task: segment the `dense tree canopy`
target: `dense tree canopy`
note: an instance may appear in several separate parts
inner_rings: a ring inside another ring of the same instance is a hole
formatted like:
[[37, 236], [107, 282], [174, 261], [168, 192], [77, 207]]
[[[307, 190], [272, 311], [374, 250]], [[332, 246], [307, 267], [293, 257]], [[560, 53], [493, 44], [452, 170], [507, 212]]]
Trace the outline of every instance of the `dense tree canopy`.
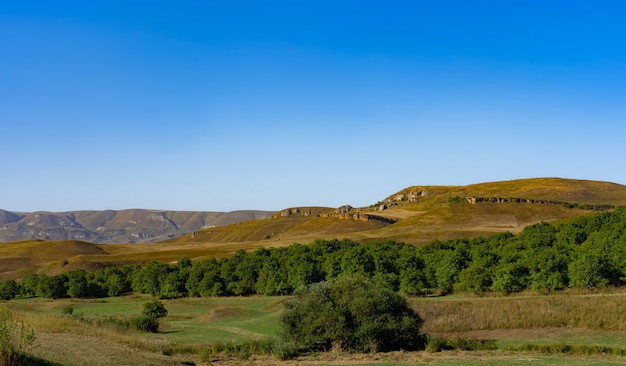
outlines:
[[601, 287], [609, 285], [622, 285], [626, 276], [626, 208], [619, 208], [613, 211], [578, 217], [566, 223], [556, 224], [539, 223], [525, 228], [520, 234], [500, 233], [487, 238], [455, 239], [443, 242], [437, 241], [419, 247], [398, 242], [376, 242], [360, 244], [350, 240], [318, 240], [309, 245], [294, 244], [284, 248], [260, 248], [251, 252], [239, 251], [229, 258], [213, 258], [193, 262], [185, 257], [175, 264], [150, 263], [143, 267], [136, 265], [102, 269], [92, 273], [76, 270], [55, 276], [30, 274], [19, 281], [6, 281], [0, 284], [0, 299], [9, 299], [18, 296], [39, 296], [49, 298], [73, 297], [88, 298], [119, 295], [133, 291], [149, 294], [159, 298], [261, 294], [268, 295], [291, 294], [302, 286], [351, 274], [361, 275], [386, 288], [412, 295], [436, 292], [470, 291], [479, 294], [488, 291], [514, 292], [526, 289], [550, 291], [573, 287]]

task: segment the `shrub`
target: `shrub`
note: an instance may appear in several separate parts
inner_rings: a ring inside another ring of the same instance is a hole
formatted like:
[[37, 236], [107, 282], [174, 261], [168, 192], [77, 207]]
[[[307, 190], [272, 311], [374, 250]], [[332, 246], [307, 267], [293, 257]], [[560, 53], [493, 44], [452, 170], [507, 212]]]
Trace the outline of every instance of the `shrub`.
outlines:
[[159, 300], [154, 299], [144, 304], [143, 308], [142, 315], [138, 317], [131, 320], [130, 326], [136, 330], [154, 333], [158, 332], [160, 324], [159, 320], [162, 318], [167, 316], [168, 312], [163, 303]]
[[71, 305], [67, 305], [62, 308], [61, 311], [63, 315], [69, 315], [69, 316], [73, 315], [74, 309], [75, 308]]
[[120, 331], [124, 331], [130, 329], [132, 325], [136, 330], [134, 321], [115, 316], [108, 316], [103, 319], [98, 320], [95, 324], [99, 327], [107, 327], [116, 329]]
[[493, 340], [477, 340], [470, 338], [462, 337], [442, 338], [438, 337], [429, 338], [426, 347], [426, 351], [432, 353], [440, 352], [446, 350], [461, 350], [468, 351], [491, 350], [495, 350], [498, 348]]
[[435, 338], [428, 338], [427, 344], [426, 345], [425, 350], [430, 353], [435, 353], [440, 352], [444, 350], [449, 350], [451, 349], [446, 339], [437, 337], [433, 337]]
[[281, 317], [284, 339], [295, 344], [298, 348], [311, 351], [328, 350], [333, 347], [339, 352], [338, 346], [341, 350], [361, 352], [369, 351], [412, 350], [423, 347], [423, 341], [419, 331], [423, 321], [408, 305], [406, 299], [391, 290], [377, 285], [367, 278], [360, 275], [351, 275], [338, 278], [332, 282], [322, 282], [304, 287], [297, 291], [295, 298], [285, 303], [286, 310]]
[[0, 283], [0, 299], [3, 300], [10, 300], [16, 297], [19, 291], [18, 284], [13, 280], [7, 280], [7, 281]]
[[148, 318], [154, 319], [154, 320], [162, 318], [167, 316], [168, 312], [164, 305], [161, 301], [157, 300], [152, 300], [144, 304], [143, 315]]
[[148, 332], [155, 333], [157, 332], [160, 324], [158, 320], [150, 317], [144, 316], [139, 316], [141, 317], [134, 318], [131, 322], [132, 327], [137, 330], [142, 331]]
[[212, 349], [208, 347], [202, 347], [198, 352], [198, 360], [201, 362], [211, 362], [213, 353]]
[[467, 203], [467, 200], [464, 198], [459, 196], [455, 196], [453, 197], [449, 197], [448, 199], [448, 203], [453, 204], [462, 204]]
[[287, 360], [292, 359], [298, 356], [298, 351], [297, 347], [294, 343], [281, 339], [276, 339], [273, 345], [271, 352], [277, 359], [282, 360]]
[[13, 317], [11, 312], [3, 307], [0, 311], [0, 364], [9, 366], [20, 365], [27, 357], [25, 352], [32, 347], [36, 337], [32, 327], [16, 321]]

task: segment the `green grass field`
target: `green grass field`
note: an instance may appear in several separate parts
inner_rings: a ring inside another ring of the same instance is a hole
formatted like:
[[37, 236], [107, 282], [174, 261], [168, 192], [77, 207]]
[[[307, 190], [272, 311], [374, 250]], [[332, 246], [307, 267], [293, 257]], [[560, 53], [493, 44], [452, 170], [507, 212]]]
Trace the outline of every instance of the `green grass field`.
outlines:
[[[430, 335], [449, 338], [462, 337], [495, 341], [498, 350], [488, 351], [399, 352], [354, 355], [332, 352], [302, 356], [299, 360], [279, 361], [271, 355], [247, 355], [245, 362], [250, 364], [269, 365], [276, 364], [293, 365], [297, 363], [337, 365], [404, 365], [408, 364], [471, 365], [529, 364], [540, 365], [589, 365], [626, 364], [626, 357], [602, 354], [564, 353], [549, 354], [544, 351], [516, 351], [529, 344], [551, 348], [585, 346], [600, 346], [615, 349], [626, 348], [626, 310], [622, 307], [626, 300], [626, 292], [613, 290], [600, 293], [583, 292], [542, 295], [527, 293], [514, 296], [491, 296], [481, 297], [458, 295], [445, 297], [413, 298], [409, 301], [425, 320], [422, 330]], [[110, 365], [131, 363], [137, 365], [175, 365], [183, 362], [199, 364], [197, 353], [212, 344], [238, 343], [274, 336], [279, 332], [279, 319], [286, 297], [264, 297], [191, 298], [163, 301], [170, 314], [162, 322], [160, 333], [143, 333], [127, 329], [119, 329], [102, 321], [112, 318], [126, 319], [141, 314], [143, 304], [151, 298], [142, 294], [122, 297], [87, 300], [70, 300], [18, 299], [0, 304], [9, 308], [18, 319], [34, 326], [38, 339], [31, 353], [43, 359], [65, 365]], [[214, 355], [211, 362], [215, 364], [241, 364], [242, 359], [232, 355]], [[73, 310], [72, 315], [64, 314], [70, 305]], [[122, 359], [117, 356], [121, 352], [128, 356]]]

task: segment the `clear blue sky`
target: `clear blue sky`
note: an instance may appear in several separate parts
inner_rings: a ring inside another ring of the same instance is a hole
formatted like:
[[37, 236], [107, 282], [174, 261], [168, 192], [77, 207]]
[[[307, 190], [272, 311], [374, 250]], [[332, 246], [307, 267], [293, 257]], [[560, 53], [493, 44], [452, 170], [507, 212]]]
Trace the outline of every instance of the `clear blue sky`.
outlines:
[[610, 181], [626, 185], [626, 2], [620, 1], [62, 1], [6, 1], [0, 3], [0, 142], [1, 151], [0, 208], [17, 211], [143, 208], [218, 211], [245, 209], [277, 210], [295, 206], [365, 206], [411, 185], [455, 185], [533, 177], [559, 177]]

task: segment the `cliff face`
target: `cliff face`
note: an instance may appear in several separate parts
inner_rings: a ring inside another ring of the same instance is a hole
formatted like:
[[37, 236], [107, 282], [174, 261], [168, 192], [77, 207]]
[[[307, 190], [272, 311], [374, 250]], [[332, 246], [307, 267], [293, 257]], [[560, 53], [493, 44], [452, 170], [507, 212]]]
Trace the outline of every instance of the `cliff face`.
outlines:
[[138, 209], [116, 211], [112, 210], [99, 211], [45, 212], [21, 213], [0, 210], [0, 242], [6, 242], [37, 239], [52, 240], [78, 240], [96, 243], [143, 243], [152, 242], [183, 235], [210, 226], [225, 225], [242, 221], [266, 218], [274, 213], [267, 211], [200, 212], [144, 210]]

